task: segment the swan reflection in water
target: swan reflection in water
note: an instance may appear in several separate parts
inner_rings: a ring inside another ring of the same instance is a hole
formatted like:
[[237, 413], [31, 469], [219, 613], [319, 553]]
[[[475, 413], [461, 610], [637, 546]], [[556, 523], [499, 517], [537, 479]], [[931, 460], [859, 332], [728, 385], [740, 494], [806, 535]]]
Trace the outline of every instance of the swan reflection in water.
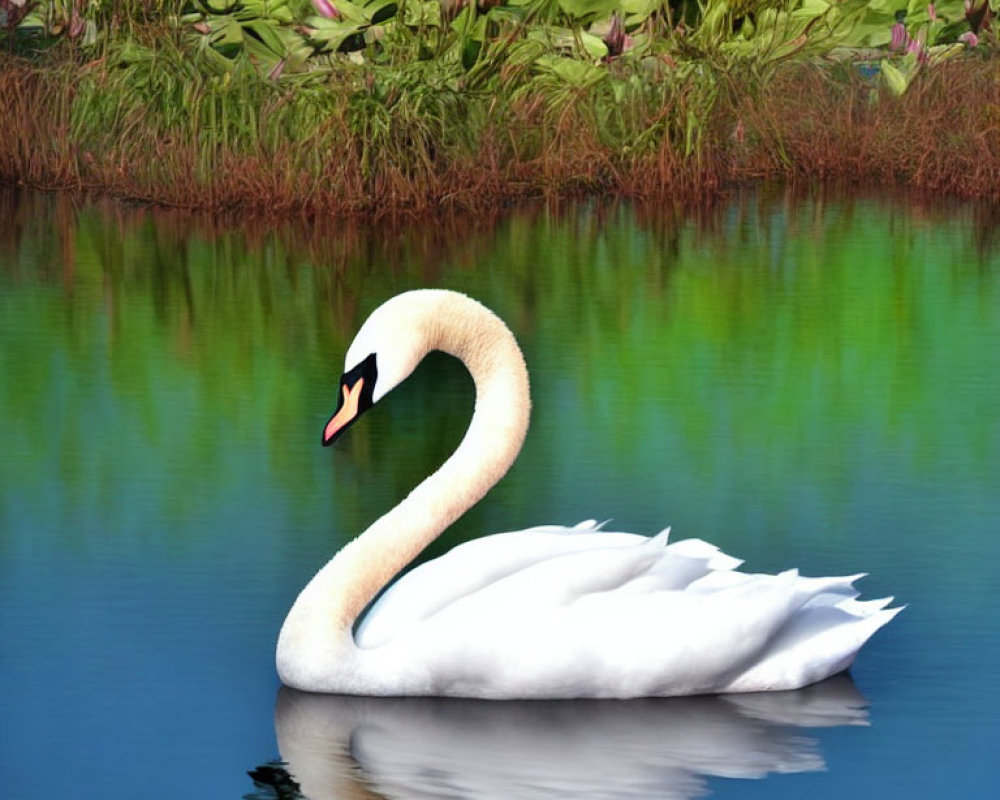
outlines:
[[302, 795], [311, 800], [470, 798], [695, 798], [707, 793], [706, 777], [761, 778], [771, 774], [823, 770], [825, 765], [816, 741], [803, 735], [802, 728], [868, 725], [867, 703], [845, 673], [798, 691], [662, 699], [557, 701], [503, 701], [420, 698], [385, 698], [308, 694], [282, 686], [276, 704], [276, 731], [280, 754]]

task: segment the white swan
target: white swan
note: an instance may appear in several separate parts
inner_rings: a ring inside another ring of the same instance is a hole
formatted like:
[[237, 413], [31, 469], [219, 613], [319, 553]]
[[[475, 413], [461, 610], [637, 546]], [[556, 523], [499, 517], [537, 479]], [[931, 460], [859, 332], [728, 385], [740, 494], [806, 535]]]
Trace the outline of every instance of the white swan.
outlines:
[[601, 531], [590, 521], [572, 528], [549, 526], [479, 538], [415, 569], [384, 592], [352, 635], [356, 618], [383, 587], [429, 543], [478, 500], [505, 474], [523, 445], [530, 411], [528, 377], [521, 351], [505, 324], [483, 305], [461, 294], [442, 290], [418, 290], [395, 296], [372, 313], [347, 351], [339, 408], [324, 428], [323, 444], [332, 443], [356, 418], [407, 377], [428, 352], [439, 349], [463, 360], [476, 384], [475, 412], [462, 442], [445, 463], [322, 568], [299, 594], [279, 633], [275, 662], [284, 684], [307, 691], [370, 695], [416, 695], [502, 698], [636, 697], [795, 689], [847, 669], [866, 640], [900, 610], [886, 608], [891, 599], [859, 602], [851, 584], [857, 577], [803, 578], [794, 569], [777, 575], [745, 574], [734, 569], [741, 563], [699, 539], [667, 545], [667, 530], [654, 538]]

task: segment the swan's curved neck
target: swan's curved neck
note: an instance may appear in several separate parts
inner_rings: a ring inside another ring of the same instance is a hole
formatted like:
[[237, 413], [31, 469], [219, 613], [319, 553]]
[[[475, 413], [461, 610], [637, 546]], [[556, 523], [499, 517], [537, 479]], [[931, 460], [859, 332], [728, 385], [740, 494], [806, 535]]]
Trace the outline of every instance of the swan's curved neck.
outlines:
[[[528, 426], [530, 410], [528, 376], [521, 350], [505, 324], [484, 306], [459, 294], [427, 291], [424, 305], [413, 318], [417, 335], [424, 334], [416, 361], [432, 350], [441, 350], [459, 358], [470, 371], [476, 390], [475, 410], [467, 431], [457, 449], [440, 468], [415, 487], [407, 497], [336, 554], [303, 589], [285, 620], [278, 642], [279, 674], [283, 663], [326, 662], [354, 645], [350, 632], [355, 619], [382, 588], [446, 528], [487, 493], [511, 466], [522, 446]], [[293, 685], [303, 681], [285, 680]]]

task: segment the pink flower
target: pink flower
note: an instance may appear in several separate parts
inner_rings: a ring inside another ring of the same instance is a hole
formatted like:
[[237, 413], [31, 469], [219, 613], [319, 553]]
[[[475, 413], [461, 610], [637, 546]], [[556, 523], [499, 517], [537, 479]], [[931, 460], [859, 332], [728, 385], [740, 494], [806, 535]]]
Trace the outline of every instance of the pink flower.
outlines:
[[340, 19], [341, 15], [339, 11], [333, 3], [329, 0], [311, 0], [313, 6], [319, 15], [329, 19]]
[[892, 26], [891, 33], [891, 38], [889, 46], [890, 52], [901, 52], [907, 49], [911, 41], [906, 31], [905, 25], [901, 22], [897, 22]]
[[965, 16], [973, 33], [978, 34], [980, 28], [988, 29], [992, 15], [989, 4], [989, 0], [983, 0], [982, 4], [977, 8], [972, 0], [965, 0], [964, 6], [965, 10]]
[[74, 9], [72, 13], [68, 30], [68, 34], [69, 38], [74, 39], [78, 37], [86, 28], [86, 22]]
[[608, 49], [608, 58], [612, 58], [621, 54], [624, 48], [624, 44], [625, 34], [621, 16], [618, 12], [614, 12], [611, 17], [609, 29], [603, 38], [603, 40]]
[[622, 17], [620, 13], [616, 11], [612, 14], [608, 31], [604, 36], [603, 40], [608, 49], [608, 53], [607, 58], [610, 59], [620, 55], [633, 46], [633, 39], [625, 33]]
[[910, 39], [907, 44], [906, 50], [907, 54], [912, 53], [916, 55], [918, 64], [923, 64], [927, 63], [929, 59], [929, 55], [924, 45], [924, 40], [926, 36], [926, 30], [921, 30], [916, 39]]
[[977, 34], [971, 31], [967, 31], [958, 37], [958, 41], [966, 44], [969, 48], [973, 48], [977, 47], [979, 42]]
[[938, 19], [935, 7], [933, 3], [929, 3], [927, 7], [927, 13], [930, 20], [934, 21]]

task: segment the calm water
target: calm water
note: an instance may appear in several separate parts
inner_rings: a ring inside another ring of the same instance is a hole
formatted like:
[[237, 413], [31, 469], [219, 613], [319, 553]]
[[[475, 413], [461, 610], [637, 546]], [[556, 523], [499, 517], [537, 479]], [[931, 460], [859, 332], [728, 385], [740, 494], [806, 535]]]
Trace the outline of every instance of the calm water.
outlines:
[[[282, 756], [314, 798], [768, 797], [993, 798], [1000, 787], [1000, 245], [992, 236], [998, 221], [970, 208], [752, 193], [696, 218], [624, 209], [521, 213], [494, 221], [441, 223], [404, 232], [274, 229], [9, 192], [0, 196], [0, 773], [10, 798], [267, 798], [246, 773]], [[318, 447], [320, 429], [332, 409], [344, 348], [367, 312], [392, 293], [422, 285], [470, 292], [503, 315], [524, 345], [535, 392], [535, 416], [524, 454], [508, 478], [433, 551], [483, 532], [599, 517], [623, 529], [707, 538], [766, 572], [799, 565], [808, 575], [866, 571], [865, 596], [894, 595], [909, 608], [866, 647], [847, 679], [789, 695], [607, 703], [488, 704], [313, 698], [279, 690], [272, 663], [275, 634], [297, 590], [335, 549], [398, 499], [457, 443], [470, 410], [471, 383], [449, 358], [434, 358], [331, 451]], [[258, 780], [281, 779], [266, 766]]]

